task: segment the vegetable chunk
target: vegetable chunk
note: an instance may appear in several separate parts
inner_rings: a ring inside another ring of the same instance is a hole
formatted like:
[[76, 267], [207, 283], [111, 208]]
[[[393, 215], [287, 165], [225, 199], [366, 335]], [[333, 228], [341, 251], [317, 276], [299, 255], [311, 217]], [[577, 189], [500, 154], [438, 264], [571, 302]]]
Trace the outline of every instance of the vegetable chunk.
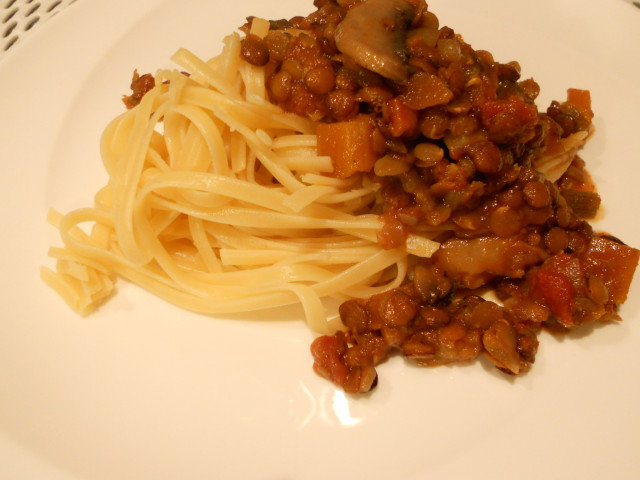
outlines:
[[339, 178], [346, 178], [358, 172], [366, 172], [372, 169], [377, 157], [372, 147], [371, 136], [373, 129], [373, 123], [367, 118], [357, 118], [353, 120], [328, 124], [320, 124], [317, 131], [318, 143], [318, 151], [320, 155], [327, 155], [331, 157], [334, 168], [334, 175]]

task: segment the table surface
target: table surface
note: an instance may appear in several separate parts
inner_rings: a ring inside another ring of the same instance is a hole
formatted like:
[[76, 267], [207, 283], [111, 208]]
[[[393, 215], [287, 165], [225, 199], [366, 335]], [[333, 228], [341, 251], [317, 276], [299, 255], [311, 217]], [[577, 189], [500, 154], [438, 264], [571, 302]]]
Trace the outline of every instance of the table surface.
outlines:
[[[0, 14], [1, 23], [0, 28], [0, 60], [12, 48], [19, 44], [19, 42], [36, 30], [50, 18], [64, 9], [76, 2], [78, 0], [4, 0], [4, 5]], [[624, 0], [634, 5], [640, 9], [640, 0]]]
[[37, 29], [47, 20], [67, 7], [77, 0], [0, 0], [3, 5], [0, 14], [1, 23], [0, 28], [0, 59], [12, 48], [16, 46], [23, 39]]

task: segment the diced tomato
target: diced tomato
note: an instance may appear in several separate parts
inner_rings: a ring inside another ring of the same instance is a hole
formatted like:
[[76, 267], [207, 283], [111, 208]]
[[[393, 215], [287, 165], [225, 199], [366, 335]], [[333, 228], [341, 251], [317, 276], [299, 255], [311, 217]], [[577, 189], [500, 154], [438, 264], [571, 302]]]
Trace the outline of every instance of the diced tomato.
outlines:
[[349, 372], [348, 368], [343, 362], [341, 357], [347, 349], [346, 343], [342, 337], [338, 336], [322, 336], [315, 339], [310, 348], [314, 361], [314, 371], [324, 377], [339, 385], [344, 385], [346, 381]]
[[394, 137], [399, 137], [407, 133], [414, 131], [417, 125], [418, 120], [416, 112], [405, 105], [399, 97], [396, 97], [386, 102], [383, 113], [389, 122], [389, 130]]
[[554, 271], [557, 264], [547, 263], [537, 272], [533, 282], [532, 290], [532, 294], [540, 300], [547, 306], [563, 325], [571, 327], [574, 323], [572, 317], [572, 308], [575, 297], [575, 290], [570, 279], [559, 271]]
[[489, 126], [495, 117], [502, 114], [508, 114], [515, 115], [524, 124], [536, 122], [538, 118], [538, 113], [537, 109], [534, 105], [526, 103], [522, 98], [515, 95], [506, 100], [498, 100], [488, 101], [482, 104], [481, 109], [481, 113], [482, 121], [485, 126]]

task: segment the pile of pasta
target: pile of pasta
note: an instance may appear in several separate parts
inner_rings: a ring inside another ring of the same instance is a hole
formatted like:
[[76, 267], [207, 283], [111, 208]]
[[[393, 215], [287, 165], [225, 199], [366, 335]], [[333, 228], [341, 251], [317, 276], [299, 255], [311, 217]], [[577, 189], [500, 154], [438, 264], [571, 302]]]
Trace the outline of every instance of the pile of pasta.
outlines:
[[[93, 207], [79, 209], [64, 215], [52, 210], [48, 218], [59, 230], [64, 246], [51, 248], [49, 255], [57, 260], [55, 270], [43, 267], [40, 275], [77, 313], [88, 314], [112, 294], [116, 277], [124, 278], [181, 307], [197, 312], [216, 314], [252, 311], [300, 302], [311, 329], [328, 334], [341, 327], [338, 316], [327, 315], [321, 299], [331, 297], [340, 301], [354, 297], [366, 297], [399, 286], [406, 276], [409, 254], [428, 258], [439, 245], [426, 237], [409, 235], [406, 249], [385, 250], [376, 243], [382, 221], [370, 212], [379, 186], [363, 175], [341, 180], [332, 176], [332, 159], [316, 154], [315, 122], [283, 111], [268, 101], [263, 69], [246, 63], [240, 56], [240, 38], [236, 33], [225, 39], [222, 54], [206, 62], [182, 48], [171, 59], [183, 70], [158, 70], [155, 87], [144, 95], [139, 105], [112, 120], [101, 138], [101, 156], [110, 181], [96, 194]], [[263, 37], [268, 33], [269, 23], [254, 19], [251, 33]]]

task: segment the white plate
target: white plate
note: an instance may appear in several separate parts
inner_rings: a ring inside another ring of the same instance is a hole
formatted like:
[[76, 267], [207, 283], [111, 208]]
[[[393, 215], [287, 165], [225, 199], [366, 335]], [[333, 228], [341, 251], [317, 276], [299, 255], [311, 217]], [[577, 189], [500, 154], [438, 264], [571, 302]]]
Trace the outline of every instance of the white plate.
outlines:
[[[49, 205], [65, 210], [91, 203], [93, 193], [105, 180], [98, 154], [98, 138], [106, 122], [122, 109], [120, 95], [126, 91], [133, 67], [147, 72], [169, 64], [168, 57], [182, 45], [205, 57], [219, 52], [221, 38], [252, 14], [277, 19], [311, 11], [311, 1], [137, 0], [82, 0], [50, 21], [0, 62], [1, 295], [3, 311], [0, 322], [0, 478], [15, 479], [242, 479], [411, 478], [632, 479], [640, 472], [640, 324], [640, 282], [638, 278], [622, 311], [625, 322], [561, 337], [543, 334], [537, 362], [527, 375], [511, 380], [480, 360], [472, 365], [418, 369], [396, 356], [379, 368], [380, 384], [371, 396], [348, 397], [312, 372], [309, 345], [313, 337], [300, 320], [264, 323], [215, 319], [178, 310], [122, 281], [109, 304], [87, 319], [76, 316], [38, 278], [38, 268], [46, 259], [48, 245], [59, 241], [44, 220]], [[630, 3], [592, 0], [486, 1], [431, 0], [431, 9], [475, 47], [489, 49], [501, 60], [519, 59], [525, 76], [534, 76], [542, 86], [541, 105], [564, 96], [566, 87], [590, 88], [593, 94], [597, 135], [584, 151], [605, 203], [599, 226], [640, 247], [638, 136], [640, 13]], [[300, 312], [292, 308], [282, 315], [300, 319]]]

